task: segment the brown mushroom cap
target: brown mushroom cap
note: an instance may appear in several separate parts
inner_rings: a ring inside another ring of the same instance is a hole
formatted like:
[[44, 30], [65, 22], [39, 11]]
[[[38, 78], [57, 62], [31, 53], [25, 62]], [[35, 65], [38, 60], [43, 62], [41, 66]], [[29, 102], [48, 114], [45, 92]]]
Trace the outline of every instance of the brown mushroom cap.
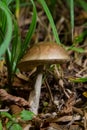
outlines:
[[32, 46], [29, 50], [24, 56], [20, 63], [18, 65], [19, 69], [23, 71], [27, 71], [34, 67], [39, 65], [50, 64], [55, 64], [64, 62], [70, 59], [69, 58], [69, 57], [67, 53], [63, 47], [57, 44], [52, 42], [53, 43], [49, 42], [40, 42], [42, 43], [38, 43]]

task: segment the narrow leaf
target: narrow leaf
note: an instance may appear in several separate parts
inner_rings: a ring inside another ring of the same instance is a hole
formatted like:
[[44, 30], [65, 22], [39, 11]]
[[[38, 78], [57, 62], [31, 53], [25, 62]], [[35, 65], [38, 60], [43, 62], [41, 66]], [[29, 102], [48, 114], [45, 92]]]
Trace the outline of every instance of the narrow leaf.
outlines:
[[7, 30], [4, 40], [0, 46], [0, 57], [4, 54], [10, 43], [12, 34], [12, 21], [11, 16], [9, 12], [10, 12], [6, 5], [2, 2], [0, 0], [0, 7], [2, 11], [4, 11], [5, 14], [7, 19]]
[[25, 51], [27, 48], [30, 41], [35, 30], [36, 25], [37, 13], [35, 5], [33, 1], [34, 0], [31, 0], [33, 7], [33, 11], [32, 22], [31, 23], [28, 31], [24, 42], [22, 46], [22, 52], [21, 50], [22, 54], [21, 52], [21, 57], [24, 55]]
[[45, 1], [46, 0], [38, 0], [41, 4], [44, 9], [45, 12], [50, 22], [53, 32], [55, 39], [58, 44], [60, 44], [60, 40], [58, 34], [57, 29], [56, 29], [54, 21], [50, 12]]

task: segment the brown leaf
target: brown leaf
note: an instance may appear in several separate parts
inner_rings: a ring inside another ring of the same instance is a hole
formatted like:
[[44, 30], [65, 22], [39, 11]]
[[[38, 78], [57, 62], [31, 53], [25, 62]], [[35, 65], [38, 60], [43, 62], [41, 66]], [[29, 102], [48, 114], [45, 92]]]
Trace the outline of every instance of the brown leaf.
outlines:
[[20, 97], [12, 96], [12, 95], [7, 93], [4, 89], [0, 89], [0, 99], [1, 101], [12, 102], [18, 105], [19, 106], [24, 106], [22, 107], [26, 106], [29, 107], [29, 103], [24, 99]]

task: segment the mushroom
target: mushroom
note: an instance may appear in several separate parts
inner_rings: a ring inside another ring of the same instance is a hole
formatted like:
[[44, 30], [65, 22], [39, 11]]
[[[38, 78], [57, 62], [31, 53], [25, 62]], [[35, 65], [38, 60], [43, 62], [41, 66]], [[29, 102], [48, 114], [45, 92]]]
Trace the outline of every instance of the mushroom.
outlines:
[[36, 67], [37, 67], [38, 73], [36, 81], [34, 88], [34, 91], [30, 94], [34, 96], [32, 96], [32, 101], [30, 101], [30, 110], [36, 114], [38, 114], [39, 101], [40, 97], [41, 87], [42, 82], [42, 78], [43, 72], [42, 74], [43, 66], [45, 65], [58, 64], [63, 63], [68, 60], [69, 60], [69, 57], [67, 53], [63, 47], [53, 42], [42, 42], [38, 43], [32, 46], [29, 50], [25, 55], [18, 65], [19, 69], [23, 71], [29, 71], [31, 68]]

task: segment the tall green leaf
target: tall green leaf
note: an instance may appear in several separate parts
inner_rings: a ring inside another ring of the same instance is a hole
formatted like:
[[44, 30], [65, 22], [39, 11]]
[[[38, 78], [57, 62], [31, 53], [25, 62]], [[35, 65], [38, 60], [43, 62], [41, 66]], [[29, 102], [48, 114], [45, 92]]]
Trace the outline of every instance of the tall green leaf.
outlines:
[[10, 13], [8, 7], [5, 5], [6, 4], [0, 1], [0, 6], [1, 10], [5, 13], [7, 20], [7, 27], [6, 31], [7, 29], [5, 36], [3, 37], [5, 37], [3, 41], [0, 46], [0, 57], [4, 54], [10, 43], [12, 35], [12, 21]]
[[38, 0], [41, 4], [44, 9], [45, 12], [50, 22], [53, 32], [55, 39], [58, 44], [60, 44], [60, 41], [57, 30], [55, 26], [55, 24], [51, 14], [45, 1], [46, 0]]
[[36, 25], [37, 13], [35, 5], [36, 4], [32, 1], [34, 0], [31, 0], [33, 7], [33, 11], [32, 22], [31, 23], [28, 31], [24, 42], [22, 46], [21, 55], [21, 57], [24, 55], [25, 51], [27, 48], [33, 34], [35, 30]]
[[78, 1], [78, 2], [85, 11], [87, 12], [87, 1], [81, 0]]
[[0, 130], [3, 130], [2, 123], [0, 119]]
[[72, 40], [73, 42], [73, 38], [74, 28], [74, 1], [72, 0], [70, 0], [70, 11], [71, 23], [71, 28]]

